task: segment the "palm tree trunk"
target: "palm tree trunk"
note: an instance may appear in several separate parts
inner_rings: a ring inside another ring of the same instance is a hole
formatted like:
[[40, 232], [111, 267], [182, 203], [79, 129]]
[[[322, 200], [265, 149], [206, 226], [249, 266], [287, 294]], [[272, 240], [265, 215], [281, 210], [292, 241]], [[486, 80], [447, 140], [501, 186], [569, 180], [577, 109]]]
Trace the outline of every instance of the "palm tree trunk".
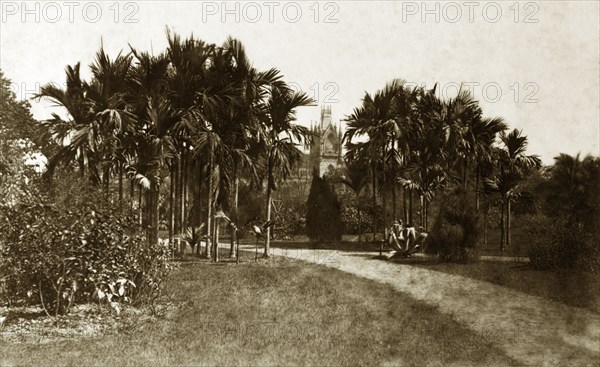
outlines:
[[504, 252], [505, 232], [505, 220], [504, 222], [505, 208], [504, 202], [502, 199], [501, 204], [501, 216], [500, 223], [501, 231], [500, 248], [501, 256]]
[[173, 250], [174, 223], [175, 212], [174, 209], [174, 192], [175, 168], [173, 162], [169, 167], [170, 174], [169, 197], [169, 245]]
[[420, 203], [420, 223], [421, 227], [425, 228], [425, 212], [424, 199], [423, 195], [419, 195]]
[[218, 254], [219, 246], [219, 220], [220, 219], [216, 218], [215, 211], [216, 207], [213, 207], [213, 257], [213, 261], [215, 262], [219, 262], [219, 252]]
[[207, 258], [207, 259], [212, 258], [212, 207], [211, 203], [212, 197], [211, 190], [212, 192], [212, 186], [209, 179], [208, 197], [207, 204], [206, 239], [206, 245], [202, 257]]
[[160, 186], [157, 182], [155, 190], [152, 193], [153, 198], [152, 219], [152, 233], [151, 244], [156, 245], [158, 244], [159, 232], [159, 204]]
[[[213, 248], [213, 262], [219, 262], [218, 254], [219, 246], [217, 235], [218, 235], [218, 221], [216, 217], [216, 208], [217, 208], [216, 204], [218, 199], [219, 191], [219, 181], [213, 182], [214, 190], [212, 198], [211, 207], [211, 214], [212, 218], [211, 219], [213, 227], [213, 236], [212, 240]], [[212, 164], [214, 172], [219, 172], [220, 166], [213, 161], [213, 164]]]
[[480, 183], [480, 168], [481, 167], [477, 166], [476, 173], [476, 185], [475, 187], [476, 211], [479, 212], [480, 208], [479, 187]]
[[[377, 184], [376, 175], [376, 164], [372, 164], [372, 193], [373, 209], [376, 213], [377, 211], [377, 201], [376, 188]], [[373, 224], [373, 239], [375, 242], [375, 237], [377, 233], [378, 229], [378, 222], [376, 217], [374, 217]]]
[[425, 231], [427, 231], [427, 229], [429, 226], [429, 217], [428, 219], [429, 211], [429, 203], [426, 199], [425, 202], [425, 207], [423, 211], [425, 216]]
[[206, 238], [206, 245], [205, 252], [204, 256], [208, 259], [208, 258], [212, 258], [212, 210], [213, 182], [212, 161], [208, 168], [208, 181], [207, 215]]
[[408, 219], [408, 214], [407, 197], [406, 190], [407, 190], [404, 186], [403, 189], [403, 223], [407, 223]]
[[218, 234], [218, 220], [216, 216], [216, 193], [213, 199], [212, 210], [211, 209], [213, 228], [213, 237], [212, 241], [213, 247], [212, 252], [213, 250], [213, 259], [214, 263], [219, 261], [218, 253], [219, 249]]
[[[266, 210], [267, 222], [270, 222], [271, 218], [272, 195], [272, 190], [269, 183], [267, 185], [267, 206]], [[271, 228], [273, 226], [269, 226], [266, 231], [266, 235], [265, 248], [264, 252], [263, 257], [268, 258], [269, 256], [270, 250]]]
[[[382, 177], [382, 190], [381, 197], [383, 209], [383, 220], [384, 218], [383, 228], [386, 229], [389, 224], [388, 223], [388, 218], [386, 204], [386, 200], [385, 196], [386, 190], [385, 191], [386, 185], [386, 176], [385, 155], [385, 148], [383, 148], [383, 156]], [[385, 234], [383, 234], [383, 238], [385, 238]]]
[[123, 171], [122, 162], [119, 162], [118, 165], [119, 176], [118, 177], [118, 198], [119, 208], [122, 208], [123, 200]]
[[[181, 203], [179, 215], [180, 217], [180, 230], [179, 232], [181, 236], [185, 231], [187, 226], [185, 214], [186, 213], [187, 195], [187, 169], [188, 161], [187, 152], [188, 151], [184, 150], [182, 156], [181, 182]], [[180, 241], [180, 252], [182, 255], [185, 253], [186, 245], [185, 241]]]
[[[202, 167], [199, 163], [198, 165], [197, 170], [198, 178], [198, 183], [197, 206], [197, 222], [196, 220], [197, 225], [201, 225], [202, 221], [202, 212], [203, 204], [202, 199], [203, 185], [204, 187]], [[196, 256], [201, 256], [201, 241], [199, 241], [196, 248]], [[198, 233], [198, 238], [202, 237], [202, 233]]]
[[[140, 202], [139, 209], [141, 227], [142, 231], [147, 234], [148, 226], [148, 210], [147, 208], [149, 204], [148, 200], [148, 196], [145, 190], [142, 194], [142, 190], [141, 186], [138, 195], [139, 193], [139, 204]], [[143, 201], [144, 205], [141, 205]]]
[[143, 228], [144, 223], [143, 222], [143, 214], [142, 195], [142, 186], [140, 185], [138, 185], [138, 213], [140, 228]]
[[362, 244], [362, 223], [360, 202], [357, 197], [357, 203], [358, 221], [358, 230], [359, 234], [358, 235], [358, 239], [359, 245]]
[[[386, 203], [387, 201], [385, 197], [385, 186], [383, 186], [382, 189], [381, 197], [383, 216], [383, 229], [387, 228], [388, 224], [389, 226], [388, 219], [387, 207]], [[383, 185], [385, 185], [385, 178], [383, 178]]]
[[483, 246], [486, 247], [487, 245], [487, 236], [488, 218], [489, 206], [490, 206], [488, 202], [486, 205], [486, 208], [484, 209], [483, 228]]
[[414, 226], [413, 217], [413, 200], [412, 189], [409, 189], [408, 193], [409, 199], [408, 216], [407, 220], [410, 225], [413, 226]]
[[[180, 214], [181, 196], [181, 158], [179, 154], [175, 159], [174, 168], [174, 204], [172, 216], [173, 222], [173, 235], [177, 237], [180, 233], [180, 219], [179, 212]], [[178, 252], [180, 251], [180, 247], [181, 239], [177, 238], [176, 237], [174, 245]]]
[[506, 210], [506, 249], [509, 250], [511, 249], [510, 227], [511, 223], [511, 210], [510, 197], [507, 201]]
[[237, 218], [238, 204], [239, 180], [236, 163], [234, 161], [234, 171], [233, 169], [234, 175], [234, 204], [232, 216], [232, 220], [236, 226], [231, 226], [231, 239], [230, 252], [229, 257], [232, 258], [237, 256], [235, 249], [235, 245], [237, 238], [237, 233], [236, 228], [238, 220]]
[[130, 179], [130, 188], [129, 192], [130, 206], [130, 213], [133, 213], [134, 204], [135, 200], [135, 184], [133, 179]]
[[149, 245], [156, 245], [158, 242], [158, 200], [159, 188], [157, 184], [153, 183], [150, 188], [145, 192], [146, 202], [145, 215], [145, 219], [146, 233]]

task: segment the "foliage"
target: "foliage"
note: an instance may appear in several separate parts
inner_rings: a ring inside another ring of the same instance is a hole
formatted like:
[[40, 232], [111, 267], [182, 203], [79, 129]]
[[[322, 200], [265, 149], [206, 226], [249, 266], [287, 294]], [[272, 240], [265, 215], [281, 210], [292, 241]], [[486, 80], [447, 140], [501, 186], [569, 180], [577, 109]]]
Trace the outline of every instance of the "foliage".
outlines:
[[[366, 93], [361, 106], [355, 109], [348, 119], [348, 127], [344, 137], [346, 144], [345, 160], [350, 164], [369, 167], [374, 202], [377, 191], [383, 203], [391, 190], [394, 197], [399, 183], [406, 190], [422, 199], [420, 224], [428, 228], [429, 205], [439, 191], [453, 183], [461, 183], [463, 188], [467, 188], [469, 178], [474, 176], [476, 182], [474, 196], [478, 194], [482, 166], [491, 159], [497, 135], [508, 128], [501, 118], [485, 118], [477, 101], [465, 90], [460, 90], [456, 97], [444, 100], [439, 98], [436, 92], [437, 85], [430, 90], [420, 87], [411, 88], [402, 79], [394, 79], [373, 94]], [[412, 212], [406, 220], [413, 221]]]
[[[206, 42], [193, 36], [184, 39], [167, 29], [168, 48], [155, 54], [134, 49], [111, 58], [101, 47], [90, 67], [92, 79], [84, 80], [80, 63], [66, 67], [66, 82], [63, 88], [50, 84], [43, 86], [36, 98], [46, 98], [63, 110], [44, 123], [44, 139], [60, 147], [50, 158], [46, 175], [51, 178], [56, 167], [64, 164], [97, 184], [102, 184], [106, 193], [110, 193], [111, 177], [119, 177], [119, 202], [123, 201], [123, 180], [130, 179], [130, 201], [135, 201], [133, 191], [138, 188], [138, 205], [149, 246], [157, 243], [161, 216], [169, 218], [169, 236], [182, 235], [189, 223], [198, 225], [205, 205], [206, 236], [211, 245], [206, 247], [205, 256], [213, 256], [217, 262], [216, 214], [220, 209], [229, 212], [237, 223], [242, 222], [238, 216], [238, 185], [242, 180], [257, 187], [259, 181], [266, 181], [267, 193], [266, 208], [271, 208], [272, 193], [287, 179], [301, 161], [302, 153], [297, 145], [310, 141], [309, 130], [296, 124], [296, 108], [314, 103], [303, 93], [297, 93], [283, 81], [280, 72], [273, 67], [262, 72], [254, 68], [241, 42], [230, 37], [220, 45]], [[169, 201], [160, 194], [166, 175], [170, 176]], [[260, 213], [269, 221], [270, 209]], [[168, 211], [160, 203], [170, 202]]]
[[305, 186], [309, 185], [305, 182], [297, 182], [289, 182], [282, 186], [278, 195], [278, 199], [274, 203], [274, 208], [275, 216], [274, 218], [276, 231], [275, 236], [290, 236], [304, 234], [306, 221], [306, 202], [307, 194]]
[[0, 265], [4, 274], [5, 287], [3, 297], [12, 303], [39, 300], [49, 314], [59, 315], [68, 312], [72, 304], [94, 300], [107, 301], [118, 310], [118, 303], [152, 304], [160, 291], [160, 285], [169, 271], [167, 263], [169, 249], [162, 245], [148, 246], [134, 218], [100, 200], [93, 200], [94, 192], [88, 192], [88, 202], [75, 199], [71, 203], [53, 199], [37, 190], [33, 190], [17, 205], [0, 207], [0, 217], [5, 218], [0, 224], [0, 242], [2, 246]]
[[[38, 127], [37, 123], [33, 118], [30, 112], [30, 102], [17, 100], [17, 96], [10, 88], [11, 81], [4, 76], [2, 70], [0, 70], [0, 134], [4, 140], [27, 140], [31, 143], [35, 144], [39, 142], [37, 131]], [[35, 146], [38, 148], [45, 148], [42, 146]]]
[[533, 242], [529, 249], [531, 263], [537, 268], [554, 270], [565, 269], [576, 271], [596, 272], [600, 271], [600, 228], [599, 224], [600, 194], [600, 158], [588, 156], [581, 160], [579, 155], [575, 156], [562, 154], [555, 158], [555, 164], [549, 170], [549, 178], [537, 187], [543, 199], [543, 213], [534, 217], [528, 225]]
[[36, 152], [36, 123], [31, 115], [28, 102], [18, 101], [16, 96], [10, 88], [10, 80], [6, 79], [0, 69], [0, 205], [10, 205], [18, 201], [20, 196], [24, 195], [28, 181], [33, 174], [33, 169], [26, 164], [26, 160], [33, 157]]
[[[345, 234], [355, 235], [360, 234], [360, 229], [364, 233], [369, 233], [374, 231], [374, 224], [375, 218], [381, 218], [376, 214], [381, 212], [381, 207], [373, 208], [370, 200], [361, 196], [357, 197], [353, 191], [345, 190], [341, 190], [338, 195], [339, 200], [341, 204], [341, 217]], [[359, 205], [361, 210], [359, 215], [358, 209]], [[382, 221], [380, 220], [379, 226], [383, 225]]]
[[600, 231], [600, 158], [589, 156], [581, 159], [579, 155], [573, 156], [562, 154], [555, 158], [555, 164], [550, 170], [550, 176], [546, 184], [542, 184], [540, 188], [545, 195], [544, 206], [544, 212], [553, 218], [564, 216], [567, 220], [575, 225], [580, 225], [590, 232]]
[[314, 241], [324, 241], [328, 242], [340, 240], [343, 231], [341, 217], [341, 207], [334, 190], [330, 186], [327, 182], [316, 174], [313, 174], [310, 192], [307, 200], [306, 229], [306, 233], [309, 238]]
[[4, 139], [0, 139], [0, 205], [12, 205], [17, 202], [26, 192], [27, 183], [33, 172], [24, 162], [25, 152], [20, 146]]
[[573, 226], [566, 218], [554, 219], [539, 215], [533, 218], [529, 224], [529, 230], [532, 243], [529, 248], [530, 264], [537, 269], [578, 271], [595, 273], [600, 272], [600, 237], [587, 231], [581, 226]]
[[445, 194], [441, 201], [442, 204], [431, 233], [427, 240], [427, 251], [439, 254], [444, 261], [459, 262], [468, 262], [477, 259], [478, 221], [477, 214], [474, 207], [470, 201], [466, 191], [457, 188]]

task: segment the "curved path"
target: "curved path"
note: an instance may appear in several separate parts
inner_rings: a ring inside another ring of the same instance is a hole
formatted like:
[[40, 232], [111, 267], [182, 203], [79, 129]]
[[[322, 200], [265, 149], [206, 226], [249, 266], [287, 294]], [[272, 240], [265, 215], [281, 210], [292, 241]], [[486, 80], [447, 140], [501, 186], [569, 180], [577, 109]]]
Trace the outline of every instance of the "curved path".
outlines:
[[397, 290], [409, 295], [413, 298], [438, 307], [441, 312], [448, 314], [502, 348], [506, 354], [528, 366], [600, 366], [600, 315], [584, 310], [523, 293], [490, 283], [434, 271], [420, 267], [373, 259], [374, 253], [358, 252], [340, 252], [332, 250], [288, 249], [272, 248], [272, 254], [324, 265], [393, 286]]

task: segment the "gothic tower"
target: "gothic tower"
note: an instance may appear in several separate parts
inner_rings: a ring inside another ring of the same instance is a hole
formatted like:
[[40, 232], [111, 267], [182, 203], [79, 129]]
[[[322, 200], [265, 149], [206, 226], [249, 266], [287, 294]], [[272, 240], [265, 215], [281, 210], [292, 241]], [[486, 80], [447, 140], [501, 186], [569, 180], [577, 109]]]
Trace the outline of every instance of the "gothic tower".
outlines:
[[310, 149], [309, 160], [311, 169], [314, 170], [316, 169], [319, 176], [323, 177], [329, 170], [333, 170], [343, 166], [342, 153], [342, 141], [341, 126], [335, 126], [332, 120], [330, 106], [324, 106], [321, 110], [321, 115], [320, 122], [315, 125], [311, 126], [311, 131], [314, 135], [313, 140], [313, 144]]

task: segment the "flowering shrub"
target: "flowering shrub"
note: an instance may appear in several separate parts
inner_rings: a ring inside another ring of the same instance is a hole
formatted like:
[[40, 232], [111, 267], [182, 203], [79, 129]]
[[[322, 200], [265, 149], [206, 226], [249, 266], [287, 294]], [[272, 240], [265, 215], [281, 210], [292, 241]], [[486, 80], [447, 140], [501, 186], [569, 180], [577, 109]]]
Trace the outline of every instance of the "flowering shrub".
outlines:
[[134, 218], [106, 204], [80, 202], [70, 207], [40, 194], [33, 194], [14, 207], [0, 207], [0, 271], [3, 282], [0, 299], [15, 303], [39, 301], [47, 312], [56, 315], [67, 313], [73, 303], [85, 303], [93, 300], [114, 302], [151, 303], [157, 296], [162, 282], [169, 270], [168, 259], [169, 249], [161, 244], [148, 246]]

